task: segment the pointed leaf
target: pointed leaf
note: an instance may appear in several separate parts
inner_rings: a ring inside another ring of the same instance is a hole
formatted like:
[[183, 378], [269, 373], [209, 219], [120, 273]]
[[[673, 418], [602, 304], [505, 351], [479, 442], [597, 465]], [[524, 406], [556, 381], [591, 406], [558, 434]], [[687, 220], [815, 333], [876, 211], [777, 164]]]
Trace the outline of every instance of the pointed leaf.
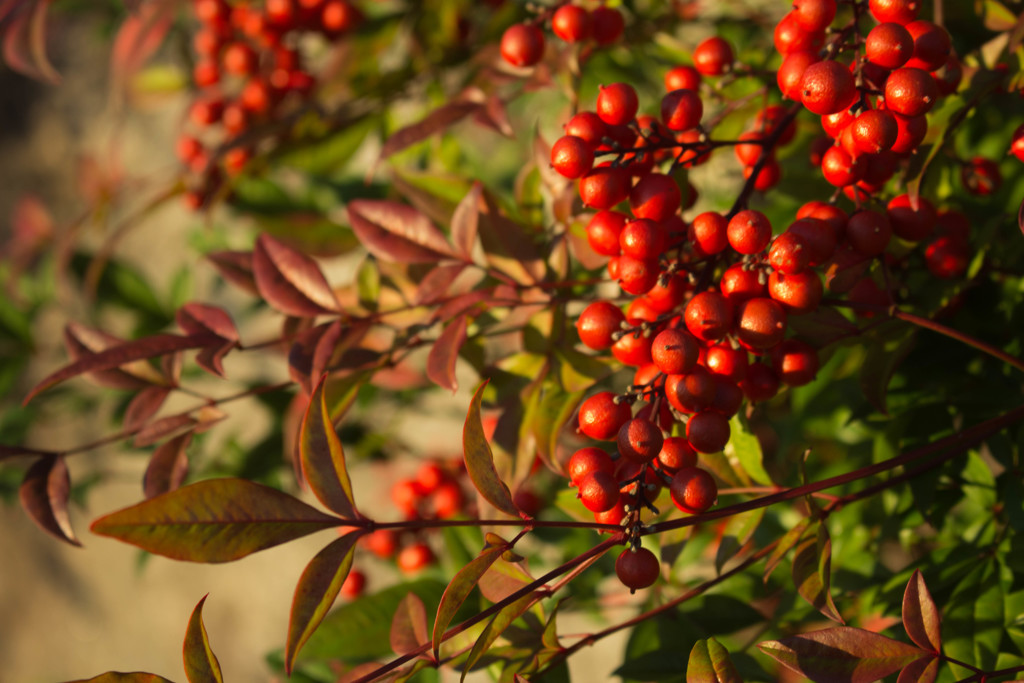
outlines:
[[532, 592], [507, 605], [491, 618], [476, 641], [464, 665], [460, 681], [464, 681], [467, 674], [480, 659], [486, 653], [497, 638], [518, 618], [523, 614], [538, 597], [537, 592]]
[[938, 671], [941, 660], [937, 657], [930, 658], [921, 658], [907, 665], [900, 673], [897, 683], [934, 683], [938, 675]]
[[811, 522], [810, 518], [804, 518], [784, 535], [778, 544], [769, 556], [766, 562], [763, 580], [766, 583], [775, 569], [789, 551], [796, 545]]
[[349, 221], [353, 230], [368, 251], [384, 261], [404, 263], [430, 263], [453, 256], [453, 251], [441, 231], [436, 228], [429, 218], [413, 207], [387, 200], [356, 200], [347, 205]]
[[330, 543], [315, 556], [305, 568], [296, 586], [290, 614], [285, 654], [285, 671], [290, 675], [298, 652], [320, 624], [335, 600], [351, 568], [354, 555], [355, 544], [363, 532], [351, 532]]
[[739, 412], [730, 419], [731, 436], [726, 449], [731, 449], [746, 473], [753, 481], [759, 484], [769, 486], [774, 484], [765, 469], [763, 463], [763, 452], [759, 441], [751, 430], [747, 421]]
[[137, 393], [126, 408], [123, 423], [124, 429], [128, 431], [134, 431], [143, 425], [159, 410], [171, 391], [170, 387], [158, 386], [148, 386]]
[[381, 276], [380, 269], [375, 259], [369, 255], [363, 261], [356, 274], [356, 280], [359, 304], [368, 311], [377, 311], [381, 288]]
[[911, 640], [921, 648], [936, 653], [941, 652], [940, 615], [919, 569], [915, 570], [906, 588], [903, 600], [902, 613], [904, 627]]
[[143, 488], [146, 498], [152, 498], [156, 496], [179, 488], [186, 477], [189, 469], [189, 463], [186, 453], [186, 449], [192, 438], [192, 432], [187, 432], [170, 440], [158, 447], [151, 457], [143, 478]]
[[915, 647], [872, 632], [851, 627], [836, 627], [772, 641], [766, 641], [758, 644], [759, 649], [788, 668], [816, 682], [841, 683], [869, 683], [880, 679], [901, 669], [911, 662], [929, 654]]
[[30, 391], [24, 400], [26, 404], [43, 391], [71, 378], [87, 372], [112, 369], [130, 362], [149, 358], [153, 358], [177, 351], [205, 347], [219, 342], [219, 338], [211, 334], [182, 336], [170, 334], [158, 334], [122, 344], [97, 353], [85, 356], [44, 378]]
[[180, 560], [211, 563], [228, 562], [260, 550], [338, 525], [339, 519], [322, 513], [291, 496], [275, 489], [243, 479], [224, 478], [201, 481], [161, 495], [97, 519], [91, 526], [93, 532], [129, 543], [153, 553]]
[[326, 374], [324, 375], [313, 393], [301, 427], [299, 449], [303, 475], [308, 485], [317, 497], [327, 508], [348, 519], [357, 519], [359, 515], [355, 508], [351, 483], [347, 470], [343, 448], [330, 417], [325, 395]]
[[259, 292], [255, 281], [253, 261], [253, 256], [251, 252], [241, 251], [220, 251], [207, 254], [207, 258], [211, 261], [222, 277], [251, 294], [259, 296]]
[[196, 334], [207, 332], [214, 334], [225, 340], [234, 341], [239, 340], [239, 333], [230, 315], [222, 308], [212, 305], [195, 302], [187, 302], [176, 312], [176, 322], [186, 334]]
[[909, 353], [916, 339], [916, 327], [900, 340], [884, 342], [876, 342], [869, 345], [867, 355], [861, 366], [860, 383], [864, 395], [875, 408], [884, 414], [888, 414], [886, 398], [889, 384], [896, 370]]
[[506, 546], [489, 547], [462, 568], [452, 579], [446, 588], [440, 602], [434, 624], [431, 640], [435, 659], [439, 658], [439, 649], [444, 634], [458, 610], [469, 596], [481, 577], [501, 555], [506, 550]]
[[387, 138], [381, 149], [380, 158], [385, 159], [398, 152], [437, 133], [442, 132], [468, 115], [481, 108], [481, 103], [469, 101], [455, 101], [443, 105], [426, 116], [423, 120], [400, 129]]
[[207, 347], [200, 350], [196, 356], [196, 362], [201, 368], [217, 377], [227, 378], [223, 366], [223, 358], [230, 352], [238, 347], [237, 342], [233, 341], [225, 341], [220, 347]]
[[174, 683], [171, 681], [161, 676], [155, 674], [143, 672], [133, 672], [127, 673], [110, 671], [99, 675], [89, 679], [83, 679], [67, 682], [70, 683]]
[[[89, 379], [103, 386], [120, 389], [135, 390], [153, 384], [166, 384], [165, 377], [145, 360], [136, 360], [113, 369], [85, 373]], [[67, 351], [72, 361], [76, 362], [100, 352], [126, 344], [125, 340], [106, 333], [101, 330], [70, 322], [65, 328], [63, 337]]]
[[165, 36], [172, 25], [177, 4], [174, 0], [159, 0], [144, 4], [137, 14], [130, 14], [123, 22], [115, 38], [111, 54], [110, 71], [112, 87], [116, 94], [123, 94], [134, 76], [162, 44]]
[[468, 473], [477, 491], [497, 509], [510, 515], [519, 516], [520, 512], [514, 503], [508, 487], [501, 480], [495, 470], [492, 451], [484, 433], [480, 411], [480, 406], [483, 392], [489, 380], [485, 380], [478, 388], [471, 402], [463, 429], [463, 441], [464, 457]]
[[467, 334], [468, 316], [464, 313], [448, 323], [431, 348], [428, 356], [426, 372], [428, 377], [439, 386], [455, 393], [459, 387], [455, 372], [459, 352], [466, 340]]
[[835, 607], [830, 594], [830, 571], [831, 543], [825, 526], [819, 523], [816, 536], [806, 538], [797, 546], [792, 565], [792, 575], [799, 594], [810, 604], [828, 618], [841, 623], [845, 623]]
[[202, 608], [208, 596], [204, 596], [196, 606], [190, 618], [185, 637], [183, 651], [184, 666], [187, 679], [191, 683], [223, 683], [223, 677], [218, 660], [210, 645], [206, 629], [202, 619]]
[[63, 456], [44, 456], [35, 462], [26, 473], [19, 491], [21, 505], [39, 527], [56, 538], [76, 546], [82, 546], [73, 531], [68, 514], [68, 505], [70, 490], [70, 478]]
[[473, 248], [477, 240], [480, 209], [480, 203], [482, 196], [482, 184], [477, 180], [467, 194], [456, 207], [451, 222], [451, 239], [459, 255], [466, 261], [471, 260]]
[[498, 206], [485, 194], [487, 211], [479, 216], [479, 236], [488, 263], [513, 278], [516, 282], [527, 285], [535, 284], [543, 279], [545, 272], [544, 262], [532, 240], [520, 224], [500, 214]]
[[319, 267], [314, 260], [305, 254], [264, 233], [257, 239], [253, 252], [253, 270], [256, 286], [260, 295], [275, 309], [285, 314], [300, 317], [310, 317], [339, 311], [340, 307], [336, 298]]
[[60, 82], [60, 77], [50, 62], [46, 54], [45, 36], [46, 30], [46, 14], [52, 0], [35, 0], [30, 6], [26, 5], [21, 12], [16, 12], [6, 27], [3, 42], [3, 50], [4, 60], [10, 68], [32, 78], [54, 84]]
[[456, 279], [468, 266], [464, 263], [452, 263], [439, 265], [430, 270], [420, 282], [413, 299], [414, 304], [419, 305], [435, 303], [446, 296], [449, 289]]
[[157, 420], [147, 425], [137, 432], [133, 440], [133, 445], [138, 448], [143, 448], [174, 435], [176, 436], [194, 430], [199, 423], [191, 414], [182, 413]]
[[766, 508], [759, 508], [731, 516], [726, 523], [721, 538], [715, 559], [716, 572], [720, 574], [726, 562], [735, 556], [751, 538], [764, 518]]
[[397, 655], [403, 655], [414, 651], [427, 642], [428, 637], [427, 632], [428, 627], [426, 611], [422, 600], [415, 593], [409, 592], [399, 605], [391, 622], [389, 641], [392, 649]]
[[686, 674], [687, 683], [743, 683], [731, 661], [725, 648], [713, 638], [705, 640], [700, 640], [695, 643], [690, 653]]

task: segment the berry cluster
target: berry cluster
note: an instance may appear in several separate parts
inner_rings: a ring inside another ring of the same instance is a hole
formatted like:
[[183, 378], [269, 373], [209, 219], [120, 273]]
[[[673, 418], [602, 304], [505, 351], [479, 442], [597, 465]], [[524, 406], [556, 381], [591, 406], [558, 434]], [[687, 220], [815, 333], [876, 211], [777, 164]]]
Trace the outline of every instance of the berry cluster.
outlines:
[[[724, 116], [705, 117], [706, 111], [721, 103], [721, 88], [703, 82], [758, 76], [736, 60], [731, 45], [720, 37], [707, 38], [693, 51], [693, 63], [668, 70], [658, 115], [642, 114], [636, 90], [628, 82], [601, 86], [593, 110], [575, 113], [551, 148], [551, 166], [564, 177], [576, 180], [583, 205], [596, 210], [585, 229], [592, 250], [609, 258], [607, 272], [632, 299], [625, 309], [606, 299], [589, 303], [575, 324], [582, 343], [636, 369], [633, 382], [622, 394], [604, 391], [587, 398], [579, 409], [579, 431], [594, 440], [615, 442], [616, 455], [591, 445], [576, 452], [567, 464], [570, 481], [597, 521], [627, 527], [630, 547], [616, 563], [620, 580], [633, 590], [653, 584], [660, 569], [655, 557], [640, 547], [641, 509], [650, 507], [664, 484], [681, 512], [705, 512], [718, 497], [714, 478], [698, 466], [698, 454], [720, 452], [730, 440], [730, 419], [743, 405], [773, 398], [782, 386], [797, 387], [812, 382], [819, 368], [818, 349], [789, 332], [790, 318], [816, 312], [827, 290], [856, 304], [890, 307], [900, 294], [899, 269], [911, 269], [915, 245], [929, 239], [922, 258], [928, 271], [941, 279], [961, 276], [968, 266], [968, 219], [955, 209], [939, 210], [924, 197], [892, 192], [890, 182], [928, 135], [928, 112], [959, 84], [960, 66], [944, 28], [917, 18], [916, 0], [858, 0], [839, 16], [837, 0], [797, 0], [775, 29], [775, 45], [783, 60], [775, 75], [780, 93], [798, 104], [765, 106], [736, 140], [712, 140], [711, 131]], [[771, 190], [783, 174], [775, 152], [795, 138], [796, 120], [804, 109], [819, 117], [828, 138], [815, 146], [812, 161], [835, 189], [829, 201], [806, 202], [783, 230], [776, 230], [765, 213], [747, 207], [753, 192]], [[731, 145], [748, 181], [731, 212], [705, 211], [685, 221], [681, 214], [696, 202], [696, 191], [679, 179], [719, 149]], [[964, 184], [980, 194], [993, 191], [999, 181], [995, 163], [976, 159], [964, 164]], [[838, 206], [843, 196], [854, 204], [852, 213]]]
[[530, 67], [541, 61], [545, 50], [545, 35], [542, 27], [549, 18], [551, 31], [564, 43], [575, 44], [591, 41], [598, 46], [610, 45], [619, 39], [624, 30], [624, 18], [617, 9], [601, 6], [592, 10], [567, 2], [538, 16], [534, 21], [511, 26], [504, 32], [500, 44], [501, 56], [510, 64], [517, 67]]
[[186, 195], [187, 204], [194, 209], [204, 205], [220, 186], [223, 174], [235, 175], [245, 167], [254, 152], [251, 146], [232, 143], [253, 126], [273, 120], [310, 96], [316, 81], [306, 68], [298, 44], [305, 33], [316, 33], [332, 41], [352, 30], [361, 20], [361, 12], [348, 0], [267, 0], [259, 7], [247, 1], [230, 4], [225, 0], [194, 0], [192, 8], [201, 25], [193, 40], [196, 61], [193, 71], [193, 81], [198, 90], [189, 112], [190, 130], [178, 137], [177, 155], [192, 174], [191, 189]]

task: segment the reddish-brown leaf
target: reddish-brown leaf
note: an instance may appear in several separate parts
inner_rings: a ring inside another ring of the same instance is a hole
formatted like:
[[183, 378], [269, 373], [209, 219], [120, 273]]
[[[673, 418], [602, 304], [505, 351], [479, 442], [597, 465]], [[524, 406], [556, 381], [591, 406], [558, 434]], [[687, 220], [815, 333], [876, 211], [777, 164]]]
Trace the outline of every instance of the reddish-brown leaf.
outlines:
[[275, 309], [285, 314], [300, 317], [308, 317], [340, 311], [340, 305], [316, 262], [305, 254], [264, 233], [257, 239], [253, 252], [253, 271], [256, 285], [260, 295]]
[[218, 659], [212, 650], [202, 617], [202, 611], [205, 601], [208, 596], [204, 596], [195, 607], [188, 623], [183, 648], [183, 662], [186, 675], [189, 683], [224, 683]]
[[320, 340], [327, 331], [333, 327], [336, 323], [324, 323], [296, 333], [286, 329], [284, 335], [290, 335], [294, 334], [293, 341], [288, 354], [288, 368], [291, 379], [302, 386], [304, 392], [311, 393], [313, 388], [311, 379], [314, 356]]
[[210, 563], [228, 562], [267, 548], [337, 525], [341, 520], [323, 513], [281, 491], [243, 479], [226, 478], [201, 481], [158, 496], [97, 519], [90, 527], [94, 533], [119, 539], [153, 553], [180, 560]]
[[60, 77], [50, 62], [46, 54], [46, 14], [52, 0], [30, 0], [20, 11], [16, 11], [6, 27], [3, 42], [3, 51], [4, 59], [10, 68], [32, 78], [54, 84], [60, 82]]
[[472, 253], [477, 238], [481, 197], [482, 199], [482, 184], [477, 180], [467, 194], [456, 207], [451, 220], [451, 239], [459, 255], [466, 261], [471, 261]]
[[491, 449], [483, 430], [480, 409], [483, 392], [489, 380], [484, 380], [477, 389], [471, 402], [464, 425], [463, 436], [464, 457], [468, 474], [474, 486], [481, 495], [497, 509], [510, 515], [521, 516], [520, 512], [514, 503], [508, 487], [500, 478], [495, 468]]
[[32, 520], [44, 531], [59, 539], [77, 547], [82, 545], [73, 532], [68, 512], [68, 505], [70, 489], [70, 478], [63, 456], [44, 456], [35, 462], [27, 471], [19, 490], [20, 502]]
[[853, 627], [837, 627], [772, 641], [764, 641], [758, 645], [759, 649], [788, 668], [816, 682], [843, 683], [871, 683], [897, 671], [915, 660], [928, 655], [925, 651], [881, 635]]
[[922, 658], [908, 664], [900, 673], [897, 683], [934, 683], [938, 675], [939, 665], [941, 661], [937, 656], [930, 658]]
[[902, 617], [905, 630], [912, 641], [923, 649], [936, 653], [941, 652], [940, 614], [925, 583], [923, 576], [919, 570], [915, 570], [906, 587], [902, 605]]
[[131, 672], [127, 673], [110, 671], [99, 675], [89, 679], [82, 679], [68, 682], [70, 683], [174, 683], [171, 681], [161, 676], [155, 674], [143, 672]]
[[433, 312], [430, 318], [431, 322], [450, 320], [456, 316], [463, 314], [476, 305], [495, 300], [495, 289], [490, 288], [475, 290], [453, 297]]
[[284, 664], [286, 671], [290, 676], [298, 652], [313, 634], [334, 602], [351, 568], [356, 543], [362, 532], [351, 532], [331, 542], [314, 557], [305, 568], [296, 586], [289, 621]]
[[160, 408], [170, 393], [171, 388], [162, 386], [148, 386], [137, 393], [127, 406], [123, 422], [124, 430], [134, 431], [146, 423]]
[[484, 107], [476, 112], [474, 116], [475, 121], [493, 130], [506, 137], [510, 138], [514, 136], [514, 131], [509, 120], [505, 101], [496, 95], [490, 95], [487, 100]]
[[428, 377], [439, 386], [455, 393], [458, 388], [458, 383], [455, 373], [456, 363], [459, 352], [467, 337], [468, 316], [463, 314], [448, 323], [432, 347], [428, 355], [426, 372]]
[[194, 430], [198, 422], [190, 413], [179, 413], [155, 421], [147, 425], [136, 434], [133, 440], [133, 445], [137, 448], [143, 448], [174, 435], [179, 435]]
[[152, 455], [143, 478], [143, 490], [146, 498], [152, 498], [156, 496], [179, 488], [188, 474], [189, 466], [186, 450], [192, 438], [191, 431], [175, 437], [159, 446]]
[[196, 356], [196, 362], [201, 368], [214, 375], [223, 378], [227, 377], [223, 367], [223, 358], [230, 352], [238, 347], [237, 342], [233, 341], [225, 341], [221, 346], [204, 348], [199, 351]]
[[[164, 384], [166, 379], [145, 360], [137, 360], [115, 369], [85, 373], [87, 378], [102, 386], [119, 389], [136, 390], [152, 384]], [[65, 328], [64, 333], [65, 346], [72, 361], [78, 361], [98, 353], [124, 344], [125, 340], [106, 333], [101, 330], [70, 322]]]
[[402, 600], [392, 619], [390, 630], [390, 644], [393, 651], [400, 656], [414, 651], [428, 640], [428, 628], [426, 611], [422, 601], [415, 593], [410, 592]]
[[256, 285], [253, 264], [253, 256], [251, 252], [241, 251], [219, 251], [210, 253], [206, 256], [214, 265], [217, 270], [225, 279], [251, 294], [259, 296], [259, 291]]
[[190, 302], [183, 305], [176, 313], [176, 322], [186, 334], [192, 335], [206, 332], [214, 334], [227, 341], [237, 341], [239, 337], [238, 331], [230, 315], [223, 309], [217, 306], [195, 302]]
[[487, 548], [460, 570], [451, 580], [445, 590], [440, 602], [434, 624], [431, 641], [435, 659], [439, 658], [439, 650], [443, 635], [457, 612], [479, 582], [483, 575], [508, 547], [505, 545]]
[[440, 264], [431, 269], [421, 281], [413, 297], [413, 303], [417, 305], [434, 303], [446, 296], [449, 289], [458, 277], [467, 267], [466, 263]]
[[455, 254], [444, 236], [427, 217], [414, 208], [397, 202], [385, 200], [357, 200], [348, 204], [347, 209], [350, 225], [366, 249], [383, 261], [406, 263], [431, 263], [446, 258], [450, 258]]
[[362, 341], [372, 328], [372, 324], [365, 322], [349, 323], [339, 320], [331, 324], [317, 342], [313, 354], [310, 372], [310, 377], [318, 379], [324, 374], [340, 367], [344, 354]]
[[477, 102], [463, 101], [456, 101], [443, 105], [426, 116], [423, 120], [400, 129], [388, 137], [381, 149], [380, 158], [385, 159], [398, 152], [437, 133], [442, 132], [468, 115], [481, 108], [481, 104]]
[[142, 6], [137, 14], [129, 14], [122, 24], [115, 38], [111, 53], [110, 72], [112, 88], [115, 94], [120, 95], [124, 94], [130, 84], [131, 79], [160, 47], [173, 22], [175, 12], [178, 6], [178, 0], [152, 0]]
[[5, 249], [5, 257], [10, 260], [15, 269], [20, 270], [28, 267], [52, 239], [55, 233], [55, 223], [52, 215], [44, 203], [34, 195], [25, 195], [18, 200], [12, 212], [10, 229], [11, 233]]
[[531, 238], [520, 224], [500, 214], [497, 203], [485, 193], [487, 210], [480, 215], [479, 234], [487, 262], [511, 277], [518, 283], [530, 285], [535, 284], [543, 279], [545, 272], [544, 262]]
[[20, 4], [24, 4], [24, 0], [0, 0], [0, 21], [1, 21]]
[[354, 505], [352, 488], [346, 465], [344, 451], [330, 416], [325, 396], [326, 374], [320, 380], [312, 395], [300, 430], [299, 451], [304, 479], [321, 503], [344, 518], [353, 519], [360, 517]]
[[84, 373], [113, 369], [134, 361], [162, 356], [168, 353], [189, 349], [200, 348], [221, 343], [217, 335], [205, 334], [182, 336], [170, 334], [159, 334], [153, 336], [127, 342], [98, 353], [88, 355], [51, 374], [38, 383], [28, 394], [24, 400], [26, 404], [39, 393], [60, 383]]
[[799, 594], [826, 617], [840, 623], [845, 623], [835, 607], [830, 594], [830, 571], [831, 543], [826, 527], [819, 523], [816, 536], [810, 536], [797, 545], [792, 565], [792, 576]]

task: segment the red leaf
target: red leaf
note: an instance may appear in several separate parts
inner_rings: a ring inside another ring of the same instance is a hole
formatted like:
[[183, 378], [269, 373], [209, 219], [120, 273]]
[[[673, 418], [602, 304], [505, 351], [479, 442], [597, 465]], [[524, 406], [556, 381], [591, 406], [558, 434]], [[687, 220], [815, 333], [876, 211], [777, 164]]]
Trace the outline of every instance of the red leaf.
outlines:
[[113, 369], [131, 362], [144, 359], [153, 358], [177, 351], [204, 347], [219, 342], [219, 337], [209, 334], [183, 336], [168, 334], [160, 334], [125, 343], [82, 358], [46, 377], [31, 390], [24, 400], [25, 405], [41, 392], [71, 378], [87, 372]]
[[219, 272], [225, 279], [251, 294], [259, 296], [259, 291], [256, 285], [253, 269], [253, 256], [251, 252], [237, 251], [220, 251], [208, 254], [207, 258], [212, 262]]
[[1, 21], [20, 4], [24, 2], [24, 0], [0, 0], [0, 21]]
[[285, 314], [300, 317], [310, 317], [339, 311], [340, 307], [334, 294], [315, 261], [303, 253], [266, 234], [262, 234], [257, 240], [253, 253], [253, 269], [256, 285], [261, 296], [275, 309]]
[[446, 295], [450, 287], [465, 269], [468, 264], [462, 263], [438, 265], [431, 269], [421, 281], [413, 297], [413, 303], [418, 305], [435, 303]]
[[937, 656], [932, 658], [921, 658], [907, 665], [900, 673], [897, 683], [934, 683], [938, 674], [939, 665], [941, 661]]
[[320, 624], [335, 600], [351, 568], [356, 540], [361, 536], [361, 532], [351, 532], [333, 541], [318, 553], [305, 568], [296, 586], [291, 609], [286, 643], [285, 660], [285, 671], [290, 675], [298, 652]]
[[348, 204], [347, 211], [352, 229], [368, 251], [384, 261], [407, 263], [428, 263], [452, 257], [454, 253], [444, 236], [424, 214], [409, 206], [388, 200], [357, 200]]
[[123, 424], [125, 430], [133, 431], [141, 427], [158, 411], [172, 390], [168, 387], [158, 386], [150, 386], [139, 391], [126, 408]]
[[472, 257], [472, 251], [477, 239], [480, 207], [482, 195], [482, 184], [477, 180], [467, 194], [456, 207], [451, 220], [451, 239], [456, 248], [458, 254], [466, 261], [470, 261]]
[[393, 651], [399, 655], [403, 655], [414, 651], [428, 641], [427, 626], [427, 616], [423, 602], [415, 593], [409, 592], [399, 605], [392, 620], [390, 630], [390, 644]]
[[53, 237], [55, 232], [54, 219], [45, 204], [35, 195], [25, 195], [19, 199], [12, 212], [11, 221], [11, 235], [6, 247], [6, 255], [18, 269], [27, 267]]
[[439, 658], [439, 649], [444, 633], [459, 609], [477, 585], [483, 575], [508, 547], [507, 545], [487, 548], [460, 570], [451, 580], [445, 590], [440, 602], [434, 624], [431, 640], [435, 659]]
[[225, 478], [201, 481], [161, 495], [97, 519], [90, 527], [94, 533], [115, 538], [156, 554], [184, 561], [215, 563], [232, 561], [258, 551], [337, 525], [340, 519], [322, 513], [290, 495], [269, 487], [242, 479]]
[[179, 0], [154, 0], [143, 5], [138, 14], [130, 14], [122, 24], [115, 38], [111, 54], [110, 71], [112, 87], [117, 94], [123, 93], [127, 88], [131, 79], [162, 44], [165, 36], [172, 24]]
[[192, 437], [192, 432], [186, 432], [166, 442], [158, 447], [151, 457], [143, 478], [143, 490], [147, 499], [179, 488], [188, 474], [189, 464], [186, 451]]
[[81, 543], [75, 536], [68, 514], [68, 504], [70, 489], [70, 478], [63, 456], [44, 456], [35, 462], [27, 471], [19, 490], [19, 495], [22, 506], [36, 524], [44, 531], [58, 539], [80, 547]]
[[852, 627], [837, 627], [758, 644], [759, 649], [788, 668], [814, 681], [833, 683], [871, 683], [901, 669], [908, 664], [929, 654], [915, 647], [875, 633]]
[[439, 386], [455, 393], [458, 387], [458, 383], [455, 373], [456, 363], [460, 349], [466, 340], [468, 320], [467, 315], [463, 314], [451, 321], [445, 328], [432, 347], [428, 355], [426, 371], [429, 378]]
[[819, 523], [816, 536], [806, 538], [797, 546], [792, 565], [792, 576], [799, 594], [810, 604], [825, 616], [840, 623], [845, 623], [835, 607], [830, 594], [830, 568], [831, 544], [826, 527]]
[[183, 305], [176, 313], [176, 322], [186, 334], [192, 335], [204, 333], [212, 333], [225, 340], [235, 341], [239, 339], [238, 331], [230, 315], [223, 309], [219, 307], [196, 302], [190, 302]]
[[686, 673], [687, 683], [743, 683], [730, 658], [727, 651], [714, 637], [706, 640], [697, 640], [690, 652]]
[[904, 627], [908, 635], [913, 642], [923, 649], [936, 653], [941, 652], [940, 615], [927, 587], [920, 570], [915, 570], [906, 587], [902, 607], [902, 615]]
[[338, 320], [331, 324], [317, 342], [313, 353], [310, 374], [311, 378], [319, 378], [324, 374], [334, 369], [339, 364], [344, 353], [363, 340], [371, 328], [371, 324], [364, 322], [353, 324], [348, 324]]
[[60, 77], [49, 61], [46, 52], [45, 40], [46, 24], [46, 13], [52, 0], [35, 0], [14, 14], [6, 29], [3, 42], [4, 59], [10, 68], [32, 78], [54, 84], [60, 82]]
[[[102, 386], [119, 389], [137, 390], [153, 384], [165, 384], [165, 378], [145, 360], [130, 362], [116, 369], [92, 372], [85, 374], [90, 380]], [[99, 330], [70, 322], [65, 328], [64, 335], [65, 346], [72, 361], [78, 361], [94, 354], [126, 343], [124, 340]]]
[[545, 265], [531, 238], [520, 224], [500, 214], [497, 204], [485, 194], [487, 211], [480, 215], [479, 235], [488, 263], [505, 273], [521, 284], [531, 285], [541, 281], [545, 274]]
[[410, 146], [446, 129], [482, 107], [479, 102], [459, 101], [443, 105], [426, 116], [423, 120], [400, 129], [391, 135], [385, 142], [381, 149], [380, 158], [384, 159]]
[[474, 116], [475, 121], [483, 125], [488, 127], [506, 137], [512, 138], [514, 135], [514, 130], [509, 121], [505, 102], [498, 96], [492, 94], [487, 100], [484, 108], [478, 110]]
[[226, 374], [223, 367], [223, 358], [230, 352], [239, 347], [236, 341], [225, 341], [220, 347], [208, 347], [200, 350], [196, 356], [196, 362], [201, 368], [214, 375], [222, 378], [226, 378]]
[[190, 413], [181, 413], [154, 421], [136, 433], [133, 442], [134, 447], [141, 448], [151, 445], [173, 434], [177, 435], [194, 430], [198, 422]]
[[71, 683], [173, 683], [173, 682], [159, 675], [143, 672], [133, 672], [127, 673], [110, 671], [99, 675], [89, 679], [84, 679], [68, 682]]
[[478, 304], [496, 299], [495, 294], [496, 290], [492, 288], [487, 288], [483, 289], [471, 291], [452, 298], [436, 310], [435, 310], [430, 319], [433, 322], [444, 320], [450, 320], [457, 316], [462, 314]]
[[510, 515], [521, 516], [520, 512], [514, 503], [508, 487], [500, 478], [494, 466], [493, 455], [482, 426], [480, 407], [483, 392], [489, 382], [485, 380], [477, 389], [471, 402], [464, 425], [463, 436], [464, 457], [468, 473], [474, 486], [481, 495], [497, 509]]
[[183, 645], [183, 663], [187, 679], [191, 683], [223, 683], [223, 678], [218, 660], [211, 647], [202, 617], [202, 608], [208, 596], [204, 596], [195, 607], [189, 621]]
[[300, 430], [299, 449], [304, 479], [323, 505], [345, 518], [354, 519], [359, 517], [354, 504], [352, 488], [347, 470], [343, 448], [330, 417], [325, 395], [326, 374], [320, 380], [312, 395]]

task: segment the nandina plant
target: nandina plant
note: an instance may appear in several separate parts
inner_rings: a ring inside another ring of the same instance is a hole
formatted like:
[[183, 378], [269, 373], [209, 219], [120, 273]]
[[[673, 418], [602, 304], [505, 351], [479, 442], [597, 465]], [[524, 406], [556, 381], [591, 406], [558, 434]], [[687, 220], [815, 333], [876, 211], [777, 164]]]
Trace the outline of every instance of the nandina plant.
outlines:
[[[79, 545], [68, 460], [122, 443], [149, 459], [137, 505], [101, 511], [88, 530], [179, 561], [223, 563], [324, 530], [324, 544], [297, 580], [289, 619], [269, 666], [300, 681], [438, 680], [441, 670], [484, 671], [500, 682], [580, 679], [576, 655], [615, 633], [629, 632], [620, 667], [601, 674], [631, 681], [961, 681], [1011, 680], [1024, 670], [1024, 481], [1020, 291], [1024, 291], [1020, 149], [1023, 15], [996, 1], [798, 0], [767, 15], [734, 4], [706, 16], [698, 2], [357, 2], [353, 0], [169, 1], [132, 4], [119, 13], [111, 74], [116, 96], [129, 99], [150, 68], [178, 68], [191, 104], [173, 143], [180, 171], [141, 206], [127, 193], [95, 193], [90, 217], [116, 212], [125, 223], [94, 253], [31, 196], [17, 205], [6, 263], [12, 293], [3, 331], [21, 360], [31, 354], [31, 314], [57, 304], [40, 284], [53, 274], [132, 319], [131, 330], [95, 327], [88, 312], [65, 321], [66, 362], [20, 393], [8, 372], [8, 393], [32, 410], [99, 385], [121, 408], [107, 438], [67, 448], [21, 437], [13, 425], [0, 455], [27, 515], [58, 541]], [[183, 202], [206, 227], [199, 267], [215, 271], [218, 290], [174, 299], [170, 307], [118, 255], [117, 240], [164, 202]], [[398, 443], [371, 407], [420, 404], [430, 390], [461, 395], [461, 454], [439, 455], [428, 444]], [[276, 453], [242, 453], [232, 467], [198, 457], [224, 414], [258, 401], [271, 409]], [[30, 75], [55, 82], [44, 40], [48, 1], [0, 4], [8, 64]], [[184, 674], [192, 682], [224, 679], [202, 612], [199, 600], [184, 635]], [[391, 481], [385, 510], [353, 488], [351, 474], [372, 458], [397, 463], [410, 456], [419, 462]], [[559, 629], [562, 613], [600, 614], [609, 603], [621, 605], [583, 633]], [[157, 48], [172, 36], [185, 37], [187, 64], [161, 62]], [[88, 681], [167, 681], [156, 674], [107, 672]], [[384, 586], [374, 573], [380, 562], [393, 563], [407, 580]], [[246, 358], [260, 370], [236, 379]]]

